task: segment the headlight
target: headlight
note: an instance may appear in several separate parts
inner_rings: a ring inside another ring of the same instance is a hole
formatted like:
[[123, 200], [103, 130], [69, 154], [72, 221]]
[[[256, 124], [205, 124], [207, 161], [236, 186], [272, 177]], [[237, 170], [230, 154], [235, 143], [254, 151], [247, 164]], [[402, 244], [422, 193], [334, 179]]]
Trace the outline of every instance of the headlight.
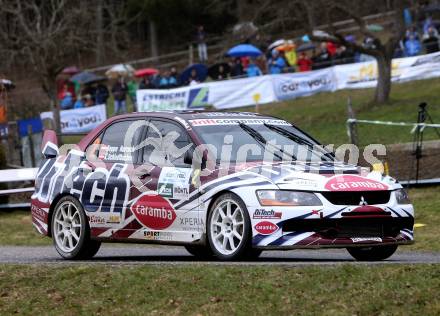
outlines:
[[256, 192], [259, 201], [262, 206], [321, 206], [322, 204], [318, 197], [314, 193], [306, 192], [291, 191], [275, 190], [260, 190]]
[[395, 196], [398, 204], [409, 204], [411, 203], [407, 193], [405, 189], [399, 189], [395, 191]]

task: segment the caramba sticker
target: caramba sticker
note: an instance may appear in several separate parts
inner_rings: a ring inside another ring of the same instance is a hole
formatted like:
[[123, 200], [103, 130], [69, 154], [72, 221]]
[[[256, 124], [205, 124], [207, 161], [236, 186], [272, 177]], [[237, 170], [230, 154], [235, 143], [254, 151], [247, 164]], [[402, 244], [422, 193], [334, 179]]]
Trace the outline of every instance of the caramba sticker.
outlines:
[[131, 206], [131, 210], [141, 224], [149, 228], [156, 230], [162, 230], [172, 225], [176, 218], [176, 214], [172, 206], [166, 199], [161, 196], [157, 194], [144, 194]]
[[268, 235], [272, 234], [278, 230], [279, 228], [277, 225], [271, 222], [267, 221], [263, 221], [256, 224], [254, 227], [257, 232], [263, 235]]
[[164, 167], [161, 172], [158, 180], [158, 184], [157, 191], [159, 195], [169, 198], [174, 199], [186, 199], [189, 194], [189, 185], [192, 168], [182, 168], [168, 167]]
[[325, 188], [331, 191], [370, 191], [387, 190], [388, 186], [380, 182], [370, 179], [358, 176], [352, 175], [341, 175], [333, 177], [326, 183]]

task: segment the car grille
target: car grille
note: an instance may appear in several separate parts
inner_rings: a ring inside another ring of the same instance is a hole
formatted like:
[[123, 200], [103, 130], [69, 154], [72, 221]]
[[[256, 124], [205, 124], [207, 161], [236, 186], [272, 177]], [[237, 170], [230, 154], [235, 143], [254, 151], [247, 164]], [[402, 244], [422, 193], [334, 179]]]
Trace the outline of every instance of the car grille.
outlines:
[[345, 192], [320, 192], [329, 202], [335, 205], [359, 205], [362, 200], [366, 202], [368, 205], [383, 204], [387, 204], [390, 198], [391, 191], [349, 191]]
[[285, 232], [315, 232], [326, 238], [341, 238], [345, 237], [349, 238], [354, 237], [396, 237], [399, 233], [401, 229], [412, 229], [414, 221], [413, 218], [405, 217], [397, 218], [381, 216], [383, 217], [371, 218], [357, 218], [353, 217], [349, 218], [327, 219], [293, 219], [285, 221], [282, 226], [282, 230]]

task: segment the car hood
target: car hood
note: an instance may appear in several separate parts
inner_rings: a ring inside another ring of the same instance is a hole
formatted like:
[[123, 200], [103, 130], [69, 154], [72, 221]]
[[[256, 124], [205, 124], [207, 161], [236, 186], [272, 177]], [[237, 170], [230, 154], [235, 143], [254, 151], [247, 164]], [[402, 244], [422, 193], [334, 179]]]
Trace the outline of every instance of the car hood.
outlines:
[[339, 162], [332, 162], [310, 163], [296, 162], [293, 164], [284, 164], [280, 163], [268, 164], [262, 164], [246, 167], [242, 170], [251, 173], [270, 181], [281, 189], [290, 190], [313, 191], [372, 191], [393, 190], [401, 186], [392, 177], [382, 175], [378, 170], [370, 172], [368, 168], [364, 168]]

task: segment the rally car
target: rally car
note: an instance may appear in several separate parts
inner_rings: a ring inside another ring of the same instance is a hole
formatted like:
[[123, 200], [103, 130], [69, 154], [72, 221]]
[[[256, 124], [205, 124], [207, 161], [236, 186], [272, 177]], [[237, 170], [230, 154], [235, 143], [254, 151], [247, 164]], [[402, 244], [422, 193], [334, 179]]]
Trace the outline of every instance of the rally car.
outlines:
[[251, 113], [235, 112], [175, 111], [135, 113], [110, 118], [86, 136], [76, 145], [58, 147], [56, 135], [52, 130], [45, 130], [42, 145], [43, 160], [37, 174], [31, 206], [33, 225], [42, 234], [51, 237], [58, 253], [65, 259], [85, 259], [93, 257], [98, 251], [102, 242], [132, 242], [183, 245], [194, 256], [224, 260], [256, 257], [264, 250], [285, 250], [301, 248], [345, 248], [356, 260], [383, 260], [392, 255], [400, 245], [413, 243], [414, 210], [404, 189], [396, 180], [379, 172], [343, 163], [311, 137], [285, 120]]

